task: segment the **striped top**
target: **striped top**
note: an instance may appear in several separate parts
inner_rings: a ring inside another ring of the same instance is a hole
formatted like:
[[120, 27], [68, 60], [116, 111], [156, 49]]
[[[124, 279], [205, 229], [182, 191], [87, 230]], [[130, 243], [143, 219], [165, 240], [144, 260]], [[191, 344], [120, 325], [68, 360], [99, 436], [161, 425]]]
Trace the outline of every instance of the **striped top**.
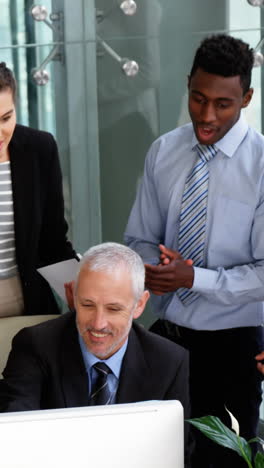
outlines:
[[13, 200], [12, 193], [11, 174], [10, 161], [0, 163], [0, 279], [11, 277], [17, 274], [17, 267], [15, 255], [15, 244], [14, 221]]

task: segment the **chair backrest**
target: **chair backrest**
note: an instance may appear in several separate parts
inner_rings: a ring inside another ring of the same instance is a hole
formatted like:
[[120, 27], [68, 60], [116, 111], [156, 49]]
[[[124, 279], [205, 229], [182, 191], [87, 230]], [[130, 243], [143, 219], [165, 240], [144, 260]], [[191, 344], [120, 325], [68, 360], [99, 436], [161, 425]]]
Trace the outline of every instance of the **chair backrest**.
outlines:
[[20, 329], [30, 326], [58, 317], [58, 315], [33, 315], [31, 316], [19, 316], [0, 318], [0, 378], [2, 378], [2, 373], [5, 367], [9, 353], [11, 349], [11, 344], [13, 338]]

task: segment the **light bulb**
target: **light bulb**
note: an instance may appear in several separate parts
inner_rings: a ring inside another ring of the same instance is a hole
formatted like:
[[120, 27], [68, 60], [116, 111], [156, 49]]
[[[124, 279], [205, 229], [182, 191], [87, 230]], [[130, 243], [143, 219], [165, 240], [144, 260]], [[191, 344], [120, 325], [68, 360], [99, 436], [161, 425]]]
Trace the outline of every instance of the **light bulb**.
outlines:
[[137, 5], [135, 1], [133, 0], [125, 0], [121, 3], [120, 7], [125, 15], [132, 16], [136, 13], [137, 9]]
[[253, 6], [257, 6], [259, 7], [264, 5], [264, 0], [247, 0], [249, 4]]
[[125, 74], [129, 77], [133, 77], [137, 75], [139, 70], [139, 66], [137, 62], [133, 60], [131, 60], [125, 59], [124, 64], [123, 62], [122, 68]]
[[31, 9], [31, 13], [34, 20], [39, 21], [43, 21], [47, 19], [48, 13], [47, 9], [45, 6], [41, 5], [33, 5]]
[[254, 52], [254, 61], [253, 66], [255, 67], [259, 67], [263, 65], [264, 63], [264, 57], [262, 53], [260, 52]]
[[32, 72], [32, 76], [37, 85], [43, 86], [47, 84], [50, 78], [49, 74], [45, 69], [42, 69], [38, 70], [33, 70]]

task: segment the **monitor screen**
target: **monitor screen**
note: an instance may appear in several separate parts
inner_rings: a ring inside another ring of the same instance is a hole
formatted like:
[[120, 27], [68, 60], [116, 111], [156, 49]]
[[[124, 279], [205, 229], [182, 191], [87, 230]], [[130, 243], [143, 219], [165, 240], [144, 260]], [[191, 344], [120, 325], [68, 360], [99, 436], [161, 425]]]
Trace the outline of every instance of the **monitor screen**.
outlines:
[[10, 413], [0, 414], [1, 466], [8, 468], [101, 468], [105, 467], [122, 468], [184, 468], [183, 415], [183, 409], [179, 401], [166, 401], [158, 402], [151, 402], [76, 408]]

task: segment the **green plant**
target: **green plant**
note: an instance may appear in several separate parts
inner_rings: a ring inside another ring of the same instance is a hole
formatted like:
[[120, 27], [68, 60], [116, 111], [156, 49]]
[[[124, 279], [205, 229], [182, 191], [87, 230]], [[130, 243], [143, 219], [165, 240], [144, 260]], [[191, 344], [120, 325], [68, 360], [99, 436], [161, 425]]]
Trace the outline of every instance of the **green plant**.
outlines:
[[201, 431], [206, 436], [218, 444], [233, 450], [237, 452], [245, 461], [249, 468], [264, 468], [264, 454], [261, 452], [257, 452], [253, 462], [252, 457], [252, 451], [250, 445], [253, 442], [257, 442], [263, 445], [264, 441], [258, 437], [247, 441], [243, 437], [239, 436], [239, 424], [232, 414], [227, 410], [231, 418], [233, 431], [231, 430], [224, 424], [221, 421], [218, 417], [212, 416], [206, 416], [194, 419], [188, 419], [187, 421]]

